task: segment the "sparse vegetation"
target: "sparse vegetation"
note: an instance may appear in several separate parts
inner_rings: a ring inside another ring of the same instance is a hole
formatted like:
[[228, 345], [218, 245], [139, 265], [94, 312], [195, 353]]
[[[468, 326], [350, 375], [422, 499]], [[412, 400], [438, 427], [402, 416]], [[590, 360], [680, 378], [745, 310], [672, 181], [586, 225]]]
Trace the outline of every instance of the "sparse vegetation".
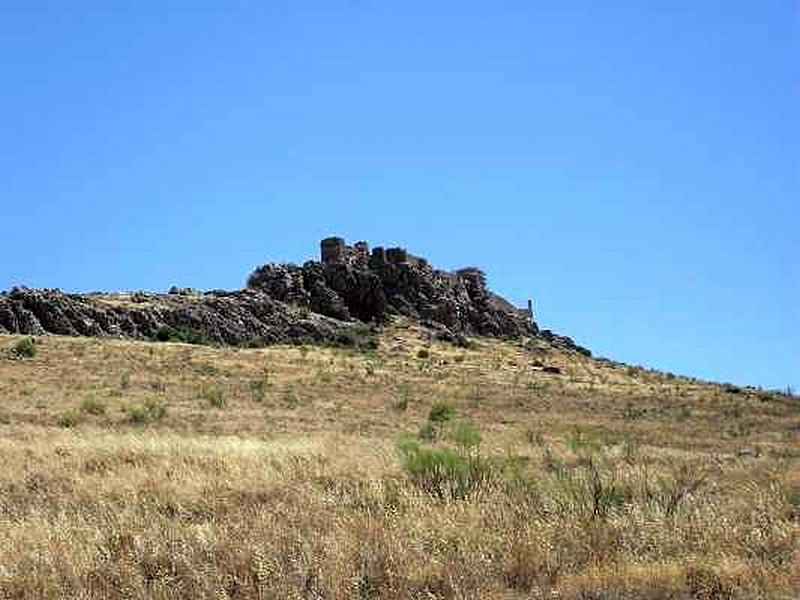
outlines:
[[14, 344], [9, 353], [9, 358], [16, 360], [30, 359], [35, 357], [37, 349], [35, 340], [31, 337], [25, 337]]
[[228, 405], [228, 400], [222, 388], [215, 386], [205, 386], [202, 390], [202, 397], [204, 400], [210, 407], [218, 409], [225, 409]]
[[[377, 350], [307, 346], [304, 355], [288, 345], [253, 350], [49, 337], [34, 360], [0, 361], [0, 386], [3, 460], [0, 469], [0, 598], [330, 598], [502, 598], [728, 600], [797, 598], [800, 585], [800, 408], [795, 398], [744, 387], [737, 391], [676, 376], [670, 378], [573, 354], [550, 351], [542, 358], [569, 376], [555, 377], [534, 365], [530, 347], [486, 339], [475, 352], [432, 341], [428, 360], [418, 360], [419, 333], [406, 328], [389, 330]], [[220, 395], [226, 410], [210, 410]], [[3, 335], [9, 349], [21, 338]]]
[[70, 428], [75, 427], [79, 424], [80, 420], [80, 416], [78, 412], [74, 410], [70, 409], [69, 410], [65, 410], [60, 413], [57, 418], [57, 423], [59, 427], [66, 428]]
[[179, 326], [164, 325], [158, 329], [155, 335], [155, 340], [161, 342], [173, 342], [193, 344], [202, 344], [206, 343], [206, 339], [200, 331], [185, 325]]
[[90, 395], [85, 398], [81, 404], [80, 409], [81, 413], [98, 416], [106, 413], [106, 406], [102, 401], [98, 400], [96, 396]]
[[167, 407], [161, 400], [151, 397], [146, 399], [143, 403], [130, 409], [128, 419], [131, 424], [138, 425], [142, 425], [163, 420], [167, 415]]

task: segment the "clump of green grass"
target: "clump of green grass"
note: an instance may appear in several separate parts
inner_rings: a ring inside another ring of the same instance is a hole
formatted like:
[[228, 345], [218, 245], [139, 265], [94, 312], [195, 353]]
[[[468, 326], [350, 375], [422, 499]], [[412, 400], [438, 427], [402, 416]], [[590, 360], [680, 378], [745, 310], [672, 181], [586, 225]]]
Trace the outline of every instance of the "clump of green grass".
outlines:
[[74, 410], [70, 409], [62, 412], [58, 415], [57, 419], [57, 423], [59, 427], [66, 428], [74, 428], [79, 424], [80, 420], [80, 416], [78, 412]]
[[81, 404], [80, 409], [81, 413], [93, 415], [97, 416], [105, 414], [106, 410], [106, 405], [94, 396], [87, 396]]
[[392, 405], [393, 409], [400, 412], [404, 412], [408, 409], [410, 401], [410, 387], [406, 384], [401, 384], [398, 388], [396, 397]]
[[537, 430], [533, 429], [529, 429], [525, 431], [525, 436], [528, 442], [529, 443], [536, 446], [542, 446], [543, 442], [543, 437], [541, 432]]
[[16, 343], [9, 351], [9, 358], [16, 360], [22, 360], [34, 358], [37, 351], [35, 339], [31, 337], [26, 337]]
[[283, 399], [285, 404], [286, 408], [291, 409], [296, 409], [300, 404], [300, 397], [298, 391], [292, 387], [290, 387], [285, 390]]
[[129, 422], [136, 425], [140, 425], [163, 420], [167, 415], [167, 407], [163, 402], [155, 398], [148, 398], [142, 405], [134, 407], [130, 409], [128, 417]]
[[418, 434], [419, 439], [427, 441], [433, 441], [442, 436], [445, 425], [455, 417], [456, 413], [455, 407], [448, 403], [444, 402], [436, 402], [430, 409], [427, 420], [420, 427]]
[[398, 442], [398, 450], [403, 468], [413, 484], [432, 496], [441, 499], [464, 499], [488, 484], [495, 477], [495, 473], [489, 461], [483, 459], [479, 454], [470, 452], [461, 447], [455, 449], [423, 445], [420, 441], [407, 435]]
[[444, 423], [451, 420], [456, 415], [456, 411], [455, 407], [448, 403], [442, 402], [436, 402], [430, 409], [428, 417], [428, 421], [432, 423]]
[[[403, 467], [414, 484], [429, 493], [439, 498], [465, 498], [495, 476], [491, 464], [480, 456], [479, 447], [482, 439], [480, 433], [470, 422], [461, 420], [453, 422], [456, 414], [455, 408], [447, 403], [437, 402], [431, 409], [427, 421], [422, 424], [416, 437], [407, 435], [403, 436], [398, 444], [398, 449]], [[444, 438], [456, 447], [427, 445], [423, 442], [431, 443]], [[447, 426], [447, 435], [444, 434]]]

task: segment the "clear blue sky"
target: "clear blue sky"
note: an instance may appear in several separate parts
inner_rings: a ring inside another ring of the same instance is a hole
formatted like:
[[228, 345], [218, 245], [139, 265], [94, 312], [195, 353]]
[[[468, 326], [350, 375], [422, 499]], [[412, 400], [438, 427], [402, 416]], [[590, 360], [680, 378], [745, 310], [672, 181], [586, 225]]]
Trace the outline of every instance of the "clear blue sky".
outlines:
[[240, 288], [251, 268], [268, 260], [301, 262], [317, 254], [317, 239], [330, 234], [405, 246], [440, 267], [482, 266], [494, 288], [520, 304], [533, 297], [541, 325], [572, 336], [600, 355], [705, 378], [800, 390], [800, 18], [796, 1], [682, 1], [647, 2], [419, 1], [152, 2], [30, 2], [0, 2], [0, 194], [3, 242], [0, 289], [18, 284], [78, 291], [134, 289], [164, 290], [173, 284], [203, 288]]

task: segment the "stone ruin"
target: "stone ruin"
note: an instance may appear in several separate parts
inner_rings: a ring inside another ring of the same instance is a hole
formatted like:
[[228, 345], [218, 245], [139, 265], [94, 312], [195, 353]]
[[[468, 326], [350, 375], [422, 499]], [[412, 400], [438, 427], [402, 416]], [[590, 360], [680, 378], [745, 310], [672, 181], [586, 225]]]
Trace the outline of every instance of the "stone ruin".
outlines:
[[374, 264], [391, 264], [396, 265], [409, 264], [421, 267], [428, 266], [427, 260], [411, 255], [405, 248], [399, 247], [385, 248], [381, 246], [375, 247], [370, 254], [369, 244], [365, 241], [356, 242], [353, 246], [349, 246], [344, 238], [338, 237], [327, 237], [320, 242], [320, 259], [322, 264], [365, 265], [369, 263]]

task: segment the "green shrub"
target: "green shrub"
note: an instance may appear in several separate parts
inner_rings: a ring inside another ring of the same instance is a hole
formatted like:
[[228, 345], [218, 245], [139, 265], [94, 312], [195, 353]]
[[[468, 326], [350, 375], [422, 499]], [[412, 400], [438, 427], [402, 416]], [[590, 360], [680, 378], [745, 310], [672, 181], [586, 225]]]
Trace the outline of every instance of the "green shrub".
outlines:
[[405, 412], [408, 408], [409, 404], [409, 400], [407, 396], [400, 396], [393, 404], [393, 408], [400, 412]]
[[58, 415], [57, 422], [59, 427], [66, 428], [72, 428], [78, 425], [80, 420], [80, 416], [76, 411], [72, 410], [67, 410]]
[[462, 452], [469, 453], [475, 451], [480, 445], [482, 439], [480, 434], [474, 426], [470, 422], [464, 421], [459, 421], [454, 426], [450, 434], [452, 440]]
[[397, 395], [392, 407], [396, 410], [402, 412], [406, 411], [408, 408], [410, 403], [411, 391], [409, 385], [405, 383], [401, 383], [397, 389]]
[[154, 337], [156, 341], [165, 342], [173, 342], [193, 344], [203, 344], [207, 342], [202, 332], [185, 325], [178, 326], [164, 325], [159, 328]]
[[601, 441], [595, 437], [588, 434], [584, 431], [577, 427], [576, 426], [574, 433], [567, 438], [566, 443], [567, 447], [574, 453], [579, 455], [584, 454], [592, 455], [601, 449]]
[[431, 407], [428, 418], [431, 423], [445, 423], [455, 417], [456, 413], [455, 407], [450, 404], [442, 402], [437, 402]]
[[427, 493], [439, 498], [463, 499], [488, 484], [494, 477], [490, 463], [477, 456], [468, 456], [458, 451], [447, 448], [425, 447], [412, 437], [404, 437], [397, 446], [402, 465], [413, 484]]
[[128, 420], [133, 424], [140, 425], [164, 419], [167, 414], [167, 407], [160, 400], [153, 398], [148, 398], [143, 405], [132, 408], [129, 413]]
[[430, 358], [431, 354], [429, 349], [425, 348], [421, 348], [417, 353], [417, 357], [421, 359], [426, 359]]
[[338, 333], [335, 345], [363, 350], [373, 350], [379, 348], [379, 343], [376, 326], [364, 323], [357, 322], [344, 328]]
[[82, 401], [80, 408], [81, 413], [96, 415], [101, 415], [106, 413], [106, 405], [93, 396], [88, 396]]
[[612, 474], [603, 474], [595, 458], [590, 458], [583, 463], [584, 473], [582, 480], [583, 499], [590, 511], [593, 517], [605, 518], [613, 511], [622, 509], [629, 500], [629, 496], [625, 489], [621, 486]]
[[36, 344], [34, 338], [30, 337], [26, 337], [16, 343], [9, 352], [9, 358], [17, 360], [22, 360], [32, 358], [36, 355]]
[[268, 382], [264, 379], [258, 379], [250, 382], [250, 388], [252, 396], [252, 400], [255, 402], [260, 403], [264, 402], [268, 385]]
[[296, 408], [300, 405], [300, 397], [297, 391], [293, 388], [288, 388], [284, 393], [284, 402], [287, 408], [292, 410]]
[[526, 438], [529, 443], [533, 445], [540, 446], [543, 444], [543, 437], [540, 431], [533, 429], [528, 429], [525, 434]]

